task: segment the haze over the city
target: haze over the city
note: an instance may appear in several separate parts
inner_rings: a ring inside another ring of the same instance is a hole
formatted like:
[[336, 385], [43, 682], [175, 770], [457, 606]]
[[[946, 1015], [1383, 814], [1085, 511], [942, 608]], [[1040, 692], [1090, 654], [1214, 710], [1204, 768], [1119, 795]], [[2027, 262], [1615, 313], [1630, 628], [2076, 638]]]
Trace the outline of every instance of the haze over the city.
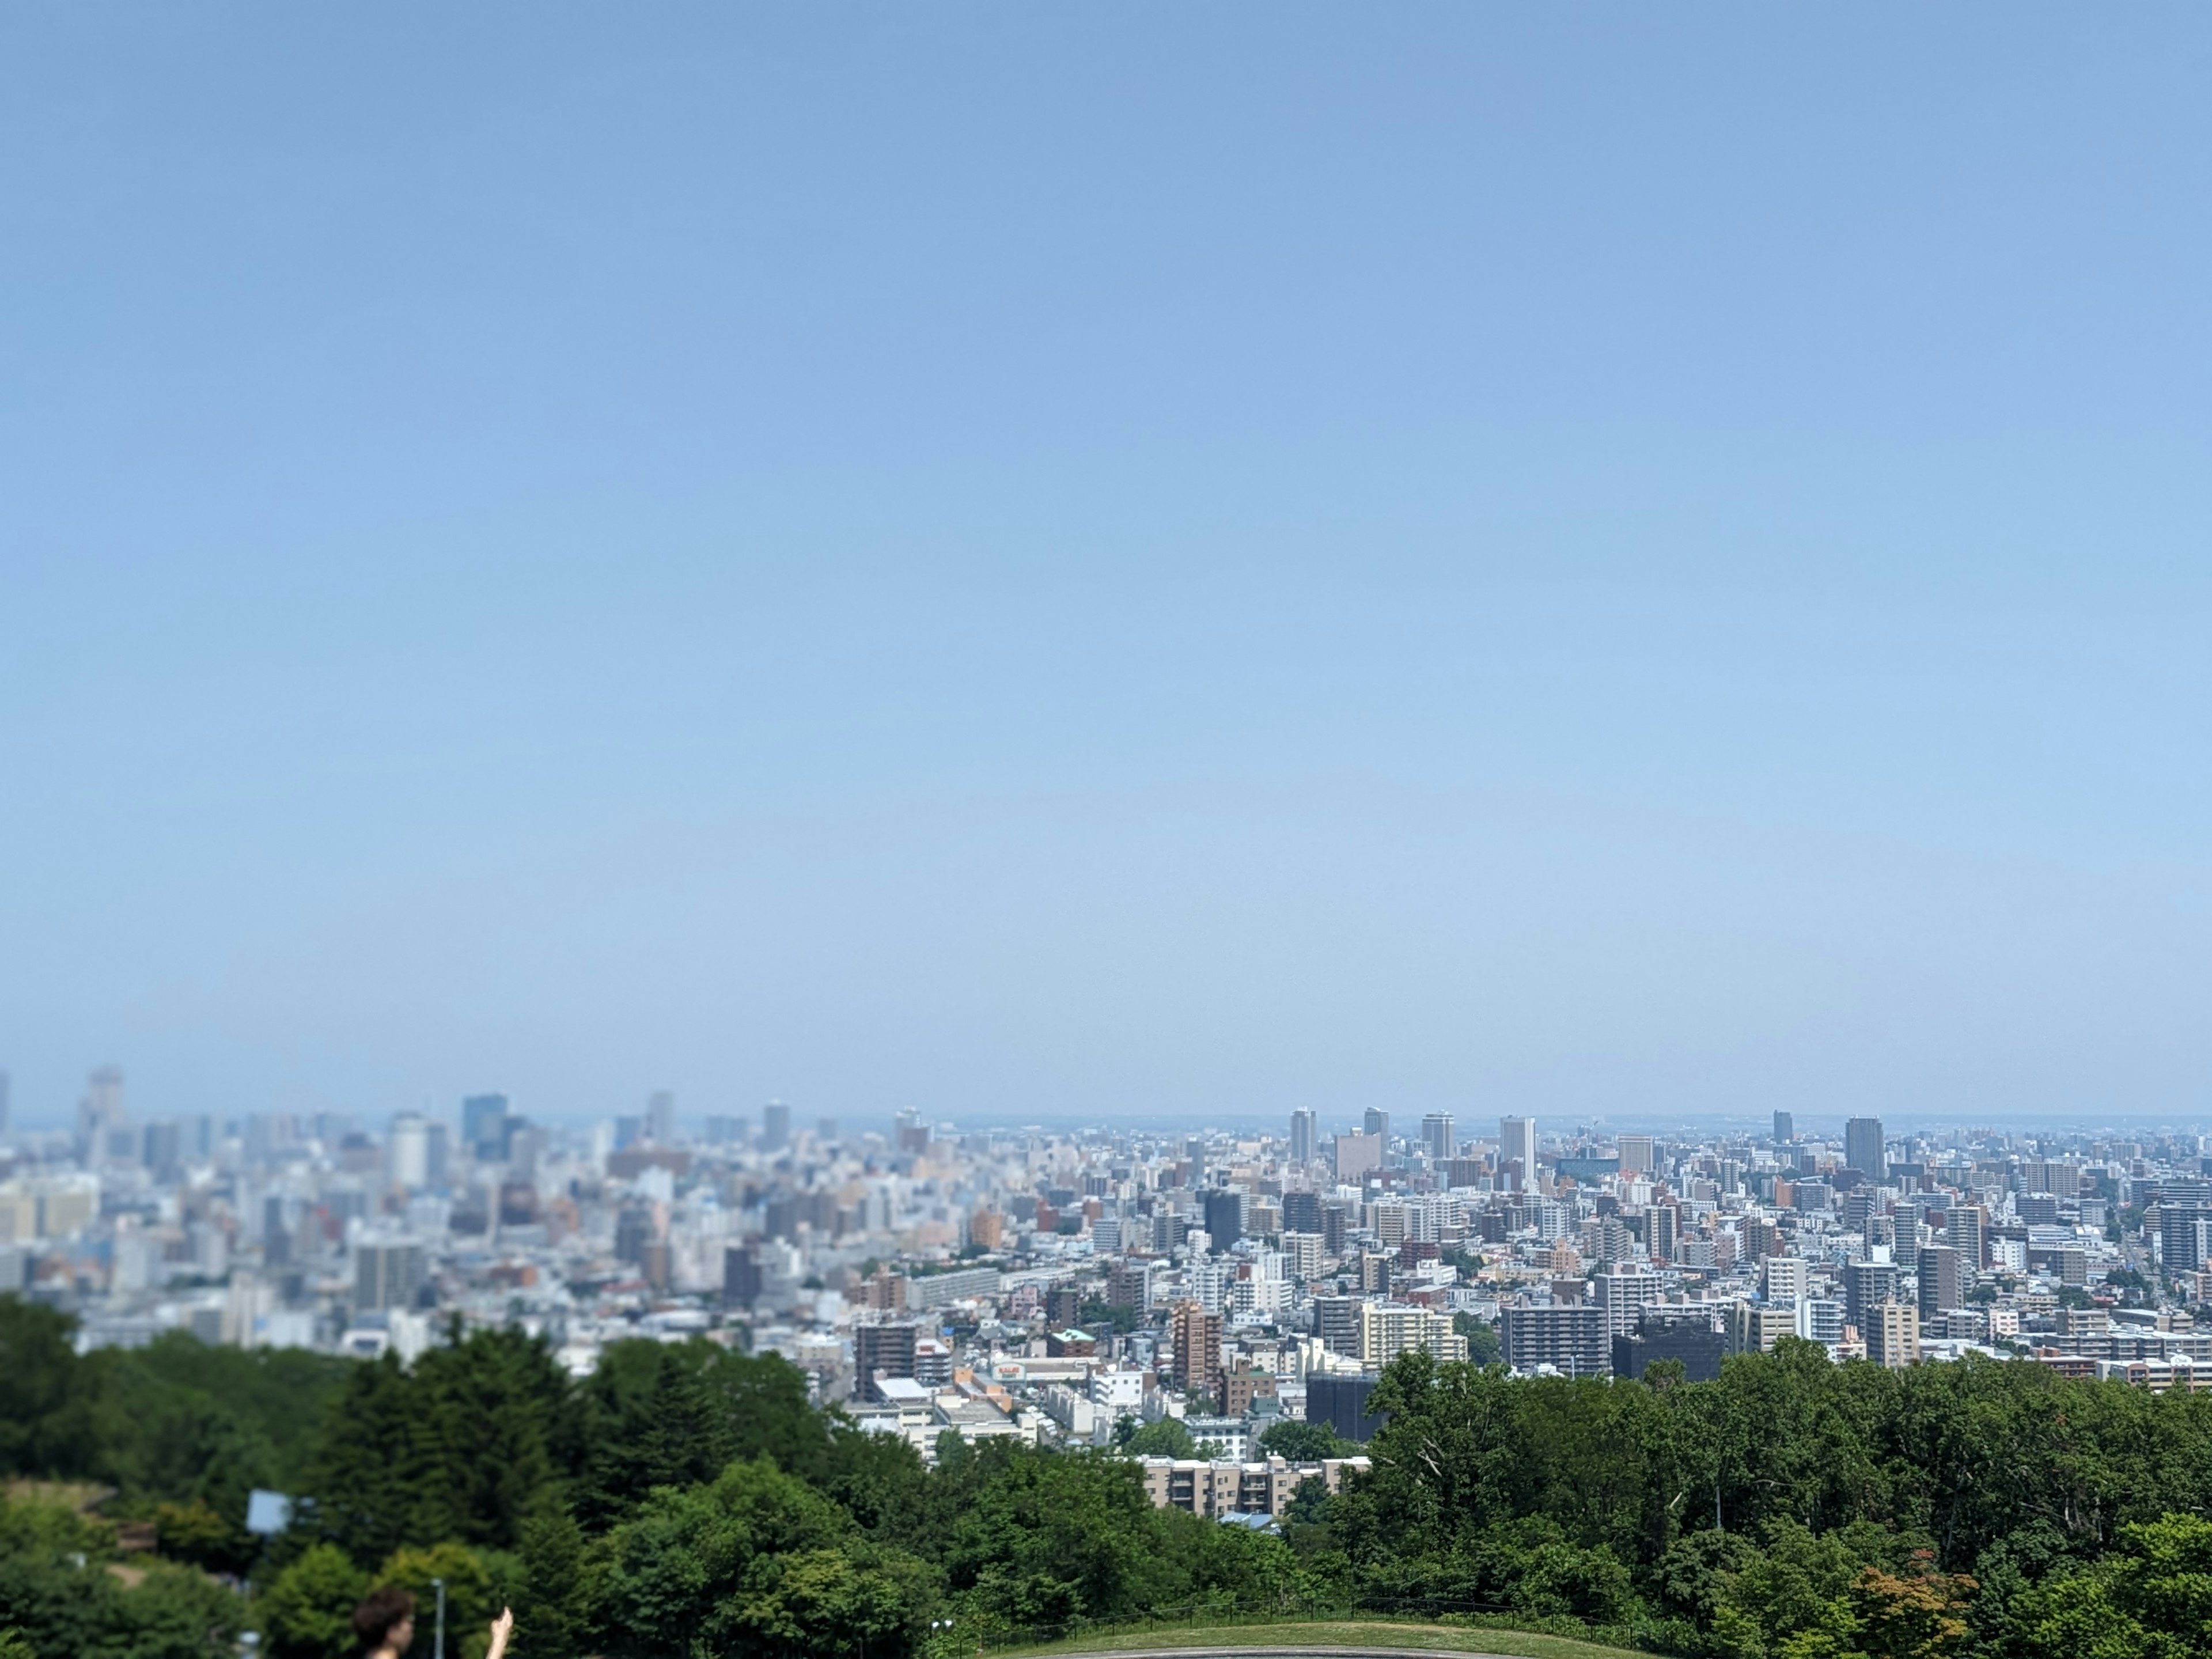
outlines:
[[18, 9], [0, 33], [0, 1050], [19, 1123], [70, 1121], [92, 1066], [118, 1061], [145, 1115], [416, 1111], [496, 1089], [543, 1122], [589, 1122], [670, 1088], [697, 1114], [788, 1100], [808, 1120], [1280, 1121], [1292, 1109], [1650, 1125], [1792, 1109], [1804, 1122], [2197, 1121], [2212, 1067], [2207, 873], [2208, 172], [2203, 15], [1946, 9], [1878, 32], [1842, 15], [1412, 9], [601, 10], [377, 11]]

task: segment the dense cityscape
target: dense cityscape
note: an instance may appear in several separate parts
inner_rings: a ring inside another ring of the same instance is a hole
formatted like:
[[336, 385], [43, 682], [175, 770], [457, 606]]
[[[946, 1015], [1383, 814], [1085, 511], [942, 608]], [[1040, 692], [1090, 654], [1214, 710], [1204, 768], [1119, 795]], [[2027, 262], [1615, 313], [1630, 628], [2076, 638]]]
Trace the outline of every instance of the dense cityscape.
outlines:
[[805, 1374], [811, 1400], [936, 1457], [940, 1437], [1116, 1448], [1145, 1456], [1152, 1500], [1212, 1515], [1277, 1516], [1303, 1468], [1261, 1446], [1278, 1424], [1324, 1424], [1340, 1443], [1371, 1437], [1369, 1392], [1401, 1353], [1503, 1364], [1516, 1375], [1638, 1377], [1668, 1362], [1690, 1382], [1717, 1378], [1724, 1358], [1802, 1338], [1835, 1360], [1900, 1367], [1979, 1354], [2160, 1391], [2212, 1384], [2212, 1328], [2200, 1332], [2212, 1197], [2202, 1140], [1997, 1133], [1893, 1136], [1872, 1116], [1818, 1127], [1778, 1111], [1768, 1135], [1601, 1134], [1513, 1116], [1474, 1127], [1437, 1112], [1406, 1124], [1376, 1109], [1341, 1126], [1294, 1110], [1280, 1134], [963, 1129], [902, 1113], [886, 1134], [803, 1120], [785, 1104], [688, 1121], [667, 1092], [582, 1134], [538, 1125], [495, 1092], [369, 1127], [332, 1115], [136, 1119], [120, 1069], [92, 1073], [70, 1130], [9, 1134], [0, 1184], [0, 1287], [73, 1314], [78, 1351], [141, 1346], [169, 1330], [240, 1349], [295, 1348], [407, 1362], [477, 1328], [512, 1328], [546, 1340], [572, 1377], [590, 1376], [607, 1343], [643, 1336], [781, 1356]]

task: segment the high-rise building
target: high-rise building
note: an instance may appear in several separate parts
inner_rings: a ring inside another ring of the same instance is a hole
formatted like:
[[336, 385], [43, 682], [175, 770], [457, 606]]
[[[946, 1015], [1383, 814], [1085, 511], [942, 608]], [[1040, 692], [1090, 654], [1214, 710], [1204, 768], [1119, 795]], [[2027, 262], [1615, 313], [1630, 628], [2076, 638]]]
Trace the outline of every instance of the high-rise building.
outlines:
[[261, 1224], [264, 1265], [273, 1269], [290, 1265], [293, 1255], [293, 1239], [286, 1215], [286, 1200], [280, 1194], [269, 1194], [263, 1199]]
[[1785, 1110], [1776, 1110], [1772, 1115], [1772, 1139], [1777, 1145], [1784, 1146], [1795, 1144], [1794, 1114]]
[[1322, 1296], [1313, 1298], [1314, 1333], [1329, 1352], [1357, 1358], [1360, 1352], [1359, 1309], [1363, 1304], [1361, 1297]]
[[1881, 1182], [1887, 1176], [1883, 1127], [1879, 1118], [1855, 1117], [1847, 1121], [1844, 1133], [1845, 1164], [1862, 1172], [1870, 1182]]
[[1670, 1360], [1681, 1364], [1686, 1382], [1717, 1381], [1726, 1349], [1725, 1339], [1707, 1312], [1644, 1308], [1634, 1332], [1616, 1334], [1612, 1337], [1613, 1370], [1615, 1376], [1636, 1381], [1643, 1378], [1652, 1363]]
[[1516, 1370], [1527, 1370], [1546, 1364], [1569, 1376], [1604, 1376], [1610, 1369], [1612, 1355], [1605, 1310], [1587, 1304], [1556, 1304], [1549, 1305], [1505, 1308], [1500, 1311], [1501, 1357]]
[[2159, 1233], [2162, 1270], [2168, 1275], [2192, 1273], [2208, 1265], [2208, 1234], [2212, 1234], [2212, 1211], [2200, 1205], [2169, 1202], [2159, 1206]]
[[1203, 1202], [1205, 1226], [1212, 1250], [1218, 1253], [1231, 1250], [1243, 1237], [1243, 1222], [1245, 1195], [1239, 1192], [1215, 1188], [1206, 1193]]
[[1335, 1176], [1340, 1182], [1357, 1183], [1365, 1173], [1381, 1168], [1382, 1141], [1374, 1135], [1358, 1133], [1347, 1133], [1336, 1136], [1333, 1143], [1333, 1159]]
[[1387, 1419], [1384, 1414], [1369, 1414], [1365, 1407], [1377, 1379], [1370, 1376], [1321, 1375], [1311, 1376], [1307, 1382], [1306, 1421], [1328, 1424], [1341, 1439], [1362, 1443], [1372, 1437]]
[[1792, 1256], [1774, 1256], [1765, 1259], [1763, 1265], [1765, 1297], [1770, 1303], [1778, 1303], [1806, 1296], [1809, 1290], [1808, 1261], [1802, 1258]]
[[1501, 1170], [1509, 1165], [1517, 1165], [1523, 1191], [1535, 1187], [1537, 1134], [1536, 1123], [1533, 1118], [1510, 1116], [1501, 1118], [1499, 1160]]
[[143, 1162], [158, 1184], [173, 1184], [181, 1180], [184, 1151], [181, 1127], [173, 1120], [161, 1120], [148, 1125], [142, 1136]]
[[1658, 1273], [1631, 1266], [1616, 1266], [1593, 1277], [1593, 1304], [1604, 1314], [1606, 1328], [1610, 1336], [1635, 1332], [1644, 1305], [1659, 1302], [1664, 1291], [1664, 1281]]
[[668, 1091], [658, 1091], [650, 1094], [645, 1115], [647, 1138], [658, 1146], [667, 1147], [674, 1145], [677, 1138], [677, 1105], [674, 1092]]
[[1946, 1225], [1946, 1242], [1960, 1252], [1961, 1269], [1968, 1284], [1988, 1264], [1987, 1214], [1978, 1204], [1960, 1204], [1950, 1210]]
[[1917, 1271], [1919, 1309], [1922, 1314], [1945, 1312], [1964, 1305], [1965, 1267], [1961, 1251], [1950, 1246], [1927, 1246], [1920, 1249]]
[[1106, 1297], [1109, 1307], [1127, 1307], [1142, 1315], [1149, 1311], [1152, 1302], [1152, 1283], [1157, 1264], [1137, 1257], [1117, 1263], [1109, 1270]]
[[1800, 1337], [1832, 1348], [1842, 1342], [1846, 1318], [1845, 1304], [1839, 1300], [1808, 1296], [1800, 1297], [1795, 1304], [1796, 1334]]
[[1844, 1267], [1845, 1318], [1865, 1335], [1870, 1310], [1884, 1301], [1896, 1301], [1899, 1289], [1899, 1269], [1893, 1261], [1869, 1261], [1849, 1262]]
[[1620, 1171], [1623, 1175], [1649, 1173], [1654, 1168], [1656, 1148], [1655, 1138], [1648, 1135], [1621, 1135], [1618, 1140]]
[[1188, 1397], [1213, 1398], [1220, 1393], [1222, 1315], [1208, 1311], [1194, 1301], [1177, 1302], [1170, 1314], [1172, 1374], [1176, 1385]]
[[1311, 1109], [1300, 1109], [1291, 1112], [1290, 1125], [1290, 1159], [1293, 1164], [1304, 1164], [1312, 1161], [1318, 1153], [1318, 1114]]
[[1918, 1313], [1912, 1305], [1889, 1300], [1869, 1308], [1863, 1331], [1869, 1358], [1878, 1364], [1899, 1370], [1918, 1362], [1920, 1355]]
[[1440, 1361], [1465, 1361], [1468, 1354], [1467, 1340], [1456, 1334], [1450, 1314], [1417, 1304], [1364, 1300], [1359, 1305], [1361, 1362], [1366, 1369], [1378, 1371], [1402, 1353], [1420, 1349]]
[[505, 1162], [508, 1153], [512, 1127], [508, 1097], [502, 1093], [489, 1093], [464, 1097], [461, 1108], [461, 1139], [475, 1158], [483, 1162]]
[[90, 1074], [86, 1092], [79, 1104], [76, 1136], [90, 1157], [100, 1158], [107, 1155], [109, 1133], [124, 1127], [126, 1122], [124, 1073], [118, 1066], [111, 1065], [100, 1067]]
[[1319, 1194], [1309, 1191], [1292, 1191], [1283, 1194], [1281, 1203], [1281, 1224], [1285, 1231], [1320, 1235], [1323, 1232], [1322, 1204]]
[[882, 1379], [915, 1377], [918, 1328], [909, 1322], [855, 1324], [853, 1333], [855, 1388], [864, 1401], [877, 1401], [884, 1398], [878, 1385]]
[[1318, 1232], [1285, 1231], [1279, 1236], [1286, 1271], [1294, 1279], [1302, 1282], [1319, 1278], [1324, 1253], [1322, 1237]]
[[726, 1246], [724, 1259], [724, 1297], [732, 1305], [750, 1307], [757, 1300], [763, 1285], [763, 1271], [757, 1247], [749, 1244]]
[[426, 1278], [422, 1245], [410, 1239], [363, 1240], [355, 1245], [356, 1281], [355, 1310], [356, 1314], [410, 1309], [415, 1304]]
[[396, 1115], [392, 1119], [386, 1143], [387, 1178], [392, 1185], [413, 1192], [424, 1190], [429, 1186], [428, 1123], [421, 1114], [410, 1112]]
[[1329, 1255], [1341, 1256], [1346, 1249], [1348, 1235], [1352, 1224], [1352, 1206], [1340, 1202], [1324, 1204], [1322, 1213], [1322, 1233], [1324, 1251]]
[[1452, 1114], [1436, 1111], [1424, 1116], [1422, 1129], [1423, 1152], [1431, 1161], [1440, 1164], [1456, 1156], [1456, 1143]]
[[1728, 1310], [1725, 1340], [1729, 1353], [1770, 1352], [1782, 1337], [1795, 1334], [1796, 1314], [1794, 1306], [1765, 1306], [1738, 1300]]
[[782, 1150], [790, 1144], [791, 1108], [780, 1102], [770, 1102], [763, 1109], [763, 1127], [761, 1145], [763, 1151], [772, 1152]]
[[1680, 1212], [1673, 1204], [1653, 1204], [1645, 1211], [1647, 1252], [1655, 1262], [1674, 1262], [1680, 1254]]
[[1364, 1130], [1366, 1134], [1376, 1137], [1387, 1152], [1389, 1143], [1390, 1118], [1387, 1111], [1370, 1107], [1365, 1109], [1364, 1120]]

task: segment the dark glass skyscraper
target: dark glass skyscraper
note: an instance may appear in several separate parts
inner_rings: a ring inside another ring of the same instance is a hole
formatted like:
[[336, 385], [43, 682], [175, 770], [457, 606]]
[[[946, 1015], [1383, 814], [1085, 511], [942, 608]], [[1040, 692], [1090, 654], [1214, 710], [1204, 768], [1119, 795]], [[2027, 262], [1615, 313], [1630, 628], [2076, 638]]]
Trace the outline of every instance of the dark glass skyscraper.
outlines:
[[1848, 1120], [1844, 1133], [1845, 1165], [1861, 1172], [1870, 1181], [1880, 1182], [1886, 1179], [1887, 1170], [1883, 1126], [1880, 1119], [1869, 1117], [1856, 1117]]

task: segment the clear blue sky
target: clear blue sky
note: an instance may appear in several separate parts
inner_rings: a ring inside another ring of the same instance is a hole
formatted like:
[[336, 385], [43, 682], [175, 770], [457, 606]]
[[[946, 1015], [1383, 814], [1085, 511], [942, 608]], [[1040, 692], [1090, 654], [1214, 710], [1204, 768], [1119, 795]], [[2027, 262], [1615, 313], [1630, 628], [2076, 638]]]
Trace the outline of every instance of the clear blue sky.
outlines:
[[1938, 1118], [2197, 1115], [2212, 1077], [2212, 19], [2200, 7], [170, 6], [50, 3], [0, 15], [0, 1040], [23, 1116], [59, 1116], [93, 1063], [125, 1063], [140, 1114], [328, 1108], [376, 1115], [495, 1085], [555, 1117], [629, 1110], [661, 1085], [697, 1114], [785, 1097], [805, 1116], [1277, 1115], [1297, 1106], [1638, 1121], [1716, 1111]]

